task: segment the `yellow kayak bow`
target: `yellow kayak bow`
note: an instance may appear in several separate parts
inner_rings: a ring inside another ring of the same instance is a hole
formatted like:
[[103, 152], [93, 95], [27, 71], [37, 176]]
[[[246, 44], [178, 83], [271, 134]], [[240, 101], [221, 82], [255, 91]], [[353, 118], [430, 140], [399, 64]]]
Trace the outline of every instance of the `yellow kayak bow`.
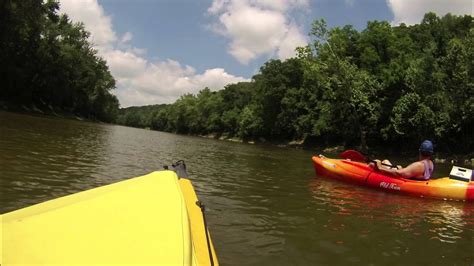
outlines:
[[156, 265], [218, 265], [217, 257], [204, 222], [202, 210], [196, 203], [197, 197], [190, 181], [183, 178], [179, 179], [174, 171], [159, 171], [153, 173], [52, 200], [12, 212], [0, 215], [1, 225], [0, 236], [2, 240], [0, 250], [0, 265], [99, 265], [108, 264], [137, 265], [141, 264]]

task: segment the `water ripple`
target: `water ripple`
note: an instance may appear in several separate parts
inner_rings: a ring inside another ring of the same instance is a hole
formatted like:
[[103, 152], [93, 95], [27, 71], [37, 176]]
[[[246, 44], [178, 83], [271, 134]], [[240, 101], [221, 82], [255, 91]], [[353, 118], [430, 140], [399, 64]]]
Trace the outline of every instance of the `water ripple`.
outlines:
[[65, 195], [155, 171], [180, 159], [186, 160], [191, 179], [200, 198], [206, 205], [208, 225], [222, 265], [336, 265], [357, 264], [380, 265], [391, 259], [397, 264], [468, 264], [473, 261], [472, 244], [474, 233], [474, 206], [465, 203], [421, 199], [388, 194], [314, 176], [310, 160], [312, 153], [304, 150], [287, 149], [270, 146], [239, 144], [124, 127], [0, 113], [1, 213]]

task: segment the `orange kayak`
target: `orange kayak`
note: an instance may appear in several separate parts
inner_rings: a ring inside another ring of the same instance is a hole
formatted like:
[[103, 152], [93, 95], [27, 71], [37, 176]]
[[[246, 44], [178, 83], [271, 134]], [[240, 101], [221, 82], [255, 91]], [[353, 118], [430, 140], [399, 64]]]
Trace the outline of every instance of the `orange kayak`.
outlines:
[[313, 164], [317, 175], [344, 181], [359, 185], [370, 187], [393, 193], [409, 195], [419, 197], [433, 198], [449, 200], [453, 200], [474, 201], [474, 180], [469, 182], [452, 179], [447, 177], [422, 181], [413, 180], [402, 178], [396, 178], [388, 174], [375, 170], [365, 163], [357, 162], [345, 159], [331, 159], [320, 155], [312, 157]]

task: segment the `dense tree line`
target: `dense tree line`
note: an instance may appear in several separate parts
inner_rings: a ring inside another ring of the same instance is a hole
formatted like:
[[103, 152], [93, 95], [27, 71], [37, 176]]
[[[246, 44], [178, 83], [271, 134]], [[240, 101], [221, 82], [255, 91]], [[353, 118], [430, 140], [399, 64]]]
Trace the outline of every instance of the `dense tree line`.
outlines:
[[1, 0], [0, 5], [0, 74], [1, 80], [0, 101], [15, 106], [33, 106], [39, 109], [72, 113], [86, 117], [106, 121], [113, 121], [119, 106], [118, 99], [109, 92], [115, 88], [115, 81], [111, 74], [105, 61], [97, 55], [96, 51], [88, 41], [89, 34], [81, 23], [72, 23], [66, 15], [58, 15], [59, 3], [53, 0]]
[[126, 125], [131, 127], [144, 128], [151, 128], [152, 123], [154, 118], [156, 117], [158, 113], [162, 108], [166, 108], [167, 104], [158, 104], [160, 105], [139, 106], [141, 107], [131, 106], [133, 107], [123, 108], [119, 109], [117, 117], [115, 121], [117, 124]]
[[148, 127], [158, 130], [188, 134], [214, 134], [238, 137], [245, 139], [262, 139], [274, 141], [291, 140], [304, 140], [308, 143], [353, 146], [389, 148], [396, 151], [411, 150], [424, 138], [433, 139], [440, 150], [447, 152], [472, 152], [474, 144], [473, 132], [474, 102], [474, 26], [472, 16], [455, 16], [450, 14], [440, 17], [433, 13], [427, 13], [420, 24], [409, 26], [402, 24], [395, 27], [384, 21], [370, 21], [364, 30], [358, 31], [351, 26], [328, 28], [324, 20], [314, 21], [310, 35], [314, 39], [310, 45], [298, 48], [298, 57], [283, 61], [271, 60], [264, 64], [252, 81], [228, 85], [224, 90], [213, 92], [206, 88], [196, 95], [188, 94], [182, 96], [173, 104], [150, 107], [140, 115], [137, 109], [133, 109], [134, 123], [125, 122], [124, 117], [133, 114], [123, 111], [121, 123], [135, 126]]
[[389, 148], [396, 151], [411, 150], [424, 138], [433, 139], [440, 150], [447, 152], [472, 152], [474, 144], [473, 132], [474, 118], [474, 26], [472, 16], [455, 16], [450, 14], [440, 17], [428, 12], [419, 24], [411, 26], [403, 25], [394, 27], [385, 21], [370, 21], [364, 30], [358, 31], [351, 26], [328, 29], [324, 20], [314, 21], [310, 34], [314, 40], [309, 46], [298, 48], [298, 57], [283, 61], [274, 59], [265, 63], [251, 81], [226, 86], [224, 90], [213, 92], [206, 88], [196, 95], [188, 94], [181, 96], [174, 104], [152, 107], [140, 116], [135, 108], [135, 121], [142, 121], [131, 125], [146, 126], [158, 130], [188, 134], [221, 134], [248, 139], [262, 139], [274, 141], [291, 140], [304, 140], [308, 143], [353, 146]]

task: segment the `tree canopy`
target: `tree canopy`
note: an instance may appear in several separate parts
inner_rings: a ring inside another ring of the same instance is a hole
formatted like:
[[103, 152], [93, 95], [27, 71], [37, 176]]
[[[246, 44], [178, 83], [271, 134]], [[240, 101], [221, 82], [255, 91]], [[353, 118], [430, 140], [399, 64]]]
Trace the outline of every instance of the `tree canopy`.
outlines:
[[359, 31], [350, 26], [328, 28], [324, 20], [314, 20], [310, 34], [312, 41], [308, 46], [297, 48], [298, 56], [284, 61], [272, 59], [265, 63], [251, 81], [228, 85], [221, 91], [213, 92], [206, 88], [196, 95], [186, 94], [172, 104], [162, 106], [143, 115], [148, 122], [143, 125], [159, 130], [189, 134], [223, 134], [247, 139], [286, 140], [305, 140], [312, 143], [380, 147], [399, 151], [410, 149], [424, 139], [433, 139], [439, 149], [448, 152], [472, 152], [474, 141], [472, 134], [474, 111], [474, 26], [472, 16], [457, 16], [449, 14], [439, 18], [435, 13], [427, 13], [420, 24], [392, 26], [387, 21], [369, 21], [365, 29]]
[[119, 106], [117, 98], [110, 91], [115, 88], [115, 81], [109, 70], [105, 61], [99, 57], [88, 40], [89, 34], [81, 23], [74, 23], [65, 15], [58, 15], [59, 2], [52, 0], [45, 1], [41, 0], [5, 0], [0, 3], [0, 75], [2, 84], [0, 92], [0, 100], [14, 105], [34, 106], [39, 109], [66, 112], [104, 121], [113, 121]]
[[457, 16], [449, 14], [439, 18], [435, 13], [427, 13], [419, 24], [392, 26], [388, 21], [369, 21], [365, 29], [360, 31], [351, 26], [328, 28], [324, 19], [314, 21], [309, 34], [313, 40], [306, 46], [297, 48], [297, 56], [286, 60], [270, 59], [250, 81], [227, 85], [223, 90], [213, 91], [205, 87], [197, 94], [184, 94], [172, 104], [168, 104], [120, 109], [118, 100], [111, 92], [115, 87], [115, 81], [106, 64], [88, 40], [89, 34], [81, 23], [74, 23], [65, 15], [58, 15], [59, 2], [55, 0], [7, 0], [0, 3], [0, 75], [2, 82], [0, 89], [0, 102], [21, 106], [32, 106], [44, 110], [62, 111], [104, 121], [114, 121], [120, 124], [186, 134], [213, 134], [252, 140], [256, 139], [274, 141], [304, 140], [308, 143], [368, 147], [380, 147], [401, 150], [410, 149], [424, 139], [432, 139], [440, 150], [451, 152], [472, 152], [474, 147], [473, 129], [474, 121], [474, 23], [471, 15]]

